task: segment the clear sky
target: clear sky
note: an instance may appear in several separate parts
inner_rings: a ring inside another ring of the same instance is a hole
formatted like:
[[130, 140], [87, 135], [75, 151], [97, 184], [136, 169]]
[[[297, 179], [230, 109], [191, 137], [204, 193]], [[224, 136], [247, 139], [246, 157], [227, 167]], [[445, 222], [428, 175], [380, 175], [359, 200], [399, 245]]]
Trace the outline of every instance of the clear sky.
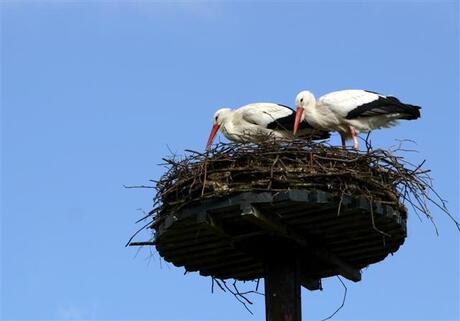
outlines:
[[[137, 228], [133, 222], [151, 208], [152, 190], [124, 190], [123, 184], [147, 184], [165, 171], [158, 163], [172, 151], [181, 154], [184, 149], [203, 149], [211, 127], [213, 111], [223, 106], [236, 107], [251, 102], [270, 101], [292, 105], [297, 92], [307, 88], [318, 96], [339, 89], [360, 88], [396, 95], [403, 101], [422, 106], [422, 118], [390, 130], [375, 131], [372, 136], [374, 145], [382, 147], [394, 146], [396, 138], [416, 139], [419, 153], [407, 155], [414, 162], [427, 158], [426, 167], [431, 168], [438, 191], [449, 201], [449, 208], [458, 218], [459, 200], [459, 5], [457, 1], [250, 2], [62, 1], [1, 1], [1, 317], [5, 320], [67, 320], [86, 319], [109, 320], [204, 320], [209, 319], [264, 320], [264, 298], [256, 298], [251, 317], [229, 294], [210, 292], [211, 281], [196, 274], [183, 275], [183, 269], [161, 262], [157, 254], [123, 247], [128, 238]], [[348, 283], [347, 303], [334, 320], [459, 320], [459, 234], [442, 212], [432, 209], [441, 233], [437, 238], [431, 225], [410, 213], [408, 239], [397, 254], [363, 271], [363, 281], [357, 284]], [[329, 315], [340, 305], [343, 289], [336, 278], [324, 280], [324, 292], [302, 292], [304, 320], [318, 320]]]

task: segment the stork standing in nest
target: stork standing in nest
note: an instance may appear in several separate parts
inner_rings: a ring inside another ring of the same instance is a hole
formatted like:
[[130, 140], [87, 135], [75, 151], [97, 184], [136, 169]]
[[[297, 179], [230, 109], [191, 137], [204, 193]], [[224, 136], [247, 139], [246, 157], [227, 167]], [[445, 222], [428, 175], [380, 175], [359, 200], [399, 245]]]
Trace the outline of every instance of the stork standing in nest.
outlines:
[[[220, 109], [214, 114], [213, 125], [207, 144], [207, 150], [210, 147], [219, 129], [228, 140], [236, 142], [250, 142], [257, 143], [262, 137], [269, 137], [285, 139], [294, 139], [293, 130], [293, 126], [295, 118], [295, 111], [289, 107], [280, 104], [270, 103], [252, 103], [233, 110], [229, 108], [224, 108]], [[325, 139], [330, 137], [329, 131], [318, 130], [309, 125], [308, 121], [303, 121], [297, 128], [296, 132], [299, 137], [314, 139]]]
[[362, 132], [368, 132], [374, 129], [395, 126], [400, 119], [412, 120], [420, 117], [420, 107], [403, 103], [396, 98], [391, 96], [387, 96], [373, 92], [364, 90], [343, 90], [330, 93], [323, 96], [316, 100], [313, 94], [308, 91], [303, 91], [298, 94], [296, 98], [296, 106], [297, 108], [293, 132], [297, 133], [302, 123], [305, 122], [317, 129], [328, 131], [335, 131], [339, 132], [342, 141], [342, 145], [345, 149], [347, 139], [353, 139], [353, 148], [359, 150], [359, 145], [357, 137], [357, 133]]

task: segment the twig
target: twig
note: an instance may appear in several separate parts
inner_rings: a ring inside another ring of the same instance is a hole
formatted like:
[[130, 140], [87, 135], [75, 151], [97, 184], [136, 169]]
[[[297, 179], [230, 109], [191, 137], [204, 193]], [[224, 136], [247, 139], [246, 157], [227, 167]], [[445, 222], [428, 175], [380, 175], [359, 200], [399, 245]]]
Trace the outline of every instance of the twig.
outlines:
[[156, 187], [152, 186], [140, 185], [135, 185], [131, 186], [123, 185], [123, 187], [127, 189], [136, 188], [147, 188], [152, 189]]
[[132, 242], [128, 243], [128, 246], [150, 246], [155, 245], [155, 242], [153, 241], [145, 241], [141, 242]]
[[341, 276], [336, 276], [339, 280], [344, 288], [344, 293], [341, 305], [339, 306], [335, 312], [326, 318], [325, 318], [320, 321], [325, 321], [330, 319], [334, 317], [343, 307], [345, 303], [347, 295], [347, 288], [346, 286], [340, 277]]
[[125, 247], [128, 247], [131, 242], [137, 235], [139, 233], [145, 229], [145, 228], [151, 224], [151, 222], [149, 222], [143, 226], [136, 231], [130, 238], [126, 244]]
[[340, 199], [337, 210], [337, 216], [340, 216], [342, 203], [343, 201], [344, 192], [342, 191], [340, 198]]
[[201, 194], [203, 197], [205, 189], [206, 185], [207, 175], [207, 164], [208, 158], [205, 158], [204, 163], [204, 167], [203, 184]]
[[[384, 236], [391, 238], [391, 235], [387, 233], [382, 231], [376, 227], [374, 218], [373, 203], [372, 197], [371, 196], [369, 200], [370, 204], [370, 209], [372, 225], [373, 229]], [[385, 240], [384, 241], [385, 243]]]

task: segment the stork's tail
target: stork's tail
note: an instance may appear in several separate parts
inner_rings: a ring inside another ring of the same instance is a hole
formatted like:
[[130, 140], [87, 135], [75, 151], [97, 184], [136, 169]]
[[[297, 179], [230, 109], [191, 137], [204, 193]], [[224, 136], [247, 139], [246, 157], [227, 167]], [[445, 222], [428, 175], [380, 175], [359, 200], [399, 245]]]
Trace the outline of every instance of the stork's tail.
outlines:
[[417, 119], [421, 117], [420, 111], [421, 107], [413, 105], [408, 104], [404, 104], [400, 107], [403, 107], [401, 111], [401, 115], [402, 115], [401, 119], [412, 120]]

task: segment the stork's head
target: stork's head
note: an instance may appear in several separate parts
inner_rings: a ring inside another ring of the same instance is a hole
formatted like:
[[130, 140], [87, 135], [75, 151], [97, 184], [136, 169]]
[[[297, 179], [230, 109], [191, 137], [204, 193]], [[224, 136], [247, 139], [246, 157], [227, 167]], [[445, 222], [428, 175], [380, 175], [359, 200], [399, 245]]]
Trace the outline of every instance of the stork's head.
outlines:
[[207, 144], [206, 149], [209, 149], [212, 143], [215, 136], [216, 136], [217, 132], [225, 119], [231, 112], [231, 108], [221, 108], [215, 112], [213, 119], [213, 126], [210, 134], [208, 140]]
[[316, 102], [315, 99], [314, 95], [310, 92], [305, 90], [306, 91], [301, 91], [296, 97], [296, 115], [294, 124], [293, 133], [295, 134], [297, 133], [300, 122], [304, 120], [303, 114], [304, 110], [309, 108], [313, 108]]

